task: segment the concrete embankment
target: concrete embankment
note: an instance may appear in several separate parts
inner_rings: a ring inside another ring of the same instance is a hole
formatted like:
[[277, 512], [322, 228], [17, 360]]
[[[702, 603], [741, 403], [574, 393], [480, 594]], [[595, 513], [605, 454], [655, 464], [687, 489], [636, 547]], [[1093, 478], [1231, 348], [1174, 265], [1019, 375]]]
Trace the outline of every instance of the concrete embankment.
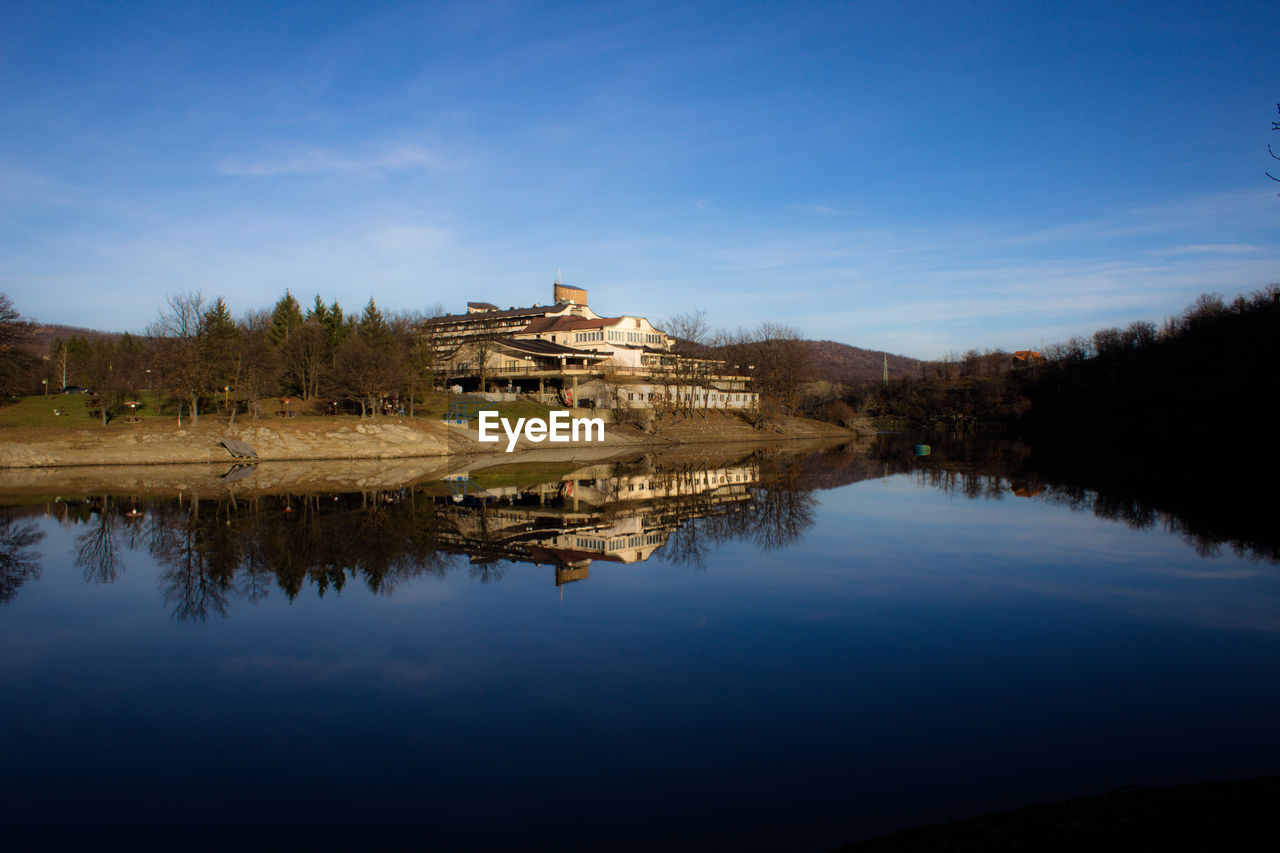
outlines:
[[460, 429], [436, 420], [327, 418], [247, 421], [232, 425], [209, 418], [196, 427], [145, 423], [108, 428], [79, 428], [57, 429], [17, 428], [0, 431], [0, 469], [35, 469], [76, 466], [125, 466], [237, 462], [235, 455], [222, 443], [227, 439], [250, 446], [259, 462], [314, 460], [393, 460], [485, 455], [525, 459], [546, 456], [597, 459], [632, 449], [670, 447], [675, 445], [744, 443], [849, 436], [850, 432], [831, 425], [798, 419], [786, 419], [765, 430], [757, 429], [735, 417], [711, 413], [662, 423], [647, 431], [609, 424], [603, 440], [563, 443], [533, 442], [522, 436], [508, 455], [506, 437], [499, 443], [479, 443], [476, 428]]
[[11, 430], [0, 434], [0, 468], [32, 468], [88, 465], [92, 466], [232, 462], [235, 456], [221, 444], [225, 438], [249, 444], [260, 461], [335, 459], [379, 459], [447, 456], [454, 452], [459, 441], [442, 422], [429, 421], [359, 422], [351, 419], [284, 422], [213, 423], [210, 418], [195, 428], [141, 423], [117, 429]]
[[848, 439], [816, 438], [776, 442], [694, 443], [657, 446], [563, 447], [521, 452], [406, 458], [246, 462], [227, 459], [217, 463], [97, 465], [15, 468], [0, 470], [0, 504], [37, 497], [103, 495], [193, 496], [212, 497], [376, 491], [429, 487], [448, 477], [472, 477], [481, 474], [527, 482], [531, 479], [553, 481], [567, 476], [596, 477], [603, 466], [619, 463], [633, 465], [642, 459], [646, 465], [667, 468], [707, 469], [732, 465], [761, 452], [791, 454], [821, 451]]

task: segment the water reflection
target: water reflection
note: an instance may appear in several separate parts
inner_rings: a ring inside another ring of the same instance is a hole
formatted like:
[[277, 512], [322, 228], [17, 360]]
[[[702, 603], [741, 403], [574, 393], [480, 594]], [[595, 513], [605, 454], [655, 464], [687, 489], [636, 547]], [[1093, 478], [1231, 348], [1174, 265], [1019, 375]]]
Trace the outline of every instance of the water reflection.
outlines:
[[[1052, 502], [1133, 525], [1209, 531], [1203, 516], [1175, 514], [1176, 492], [1156, 502], [1055, 477], [1028, 448], [1011, 445], [956, 446], [935, 439], [926, 458], [895, 436], [876, 446], [787, 454], [773, 451], [703, 462], [648, 456], [606, 465], [459, 471], [447, 479], [399, 479], [361, 468], [365, 490], [273, 492], [279, 470], [265, 465], [222, 488], [209, 483], [225, 470], [171, 474], [168, 483], [197, 483], [202, 497], [129, 498], [140, 472], [114, 495], [86, 480], [82, 498], [0, 509], [0, 584], [15, 604], [0, 610], [0, 692], [12, 697], [0, 741], [12, 785], [0, 787], [22, 839], [50, 831], [72, 799], [89, 809], [78, 824], [97, 834], [178, 837], [213, 812], [230, 816], [211, 830], [210, 844], [257, 836], [318, 846], [489, 849], [535, 846], [584, 849], [632, 848], [830, 849], [841, 839], [938, 819], [1138, 785], [1274, 773], [1280, 751], [1273, 721], [1280, 688], [1259, 675], [1280, 666], [1280, 574], [1229, 560], [1206, 563], [1176, 541], [1066, 512]], [[283, 796], [247, 813], [232, 779], [255, 779]], [[546, 821], [587, 778], [600, 793], [566, 821]], [[345, 783], [343, 809], [333, 809], [331, 791]], [[1224, 504], [1230, 485], [1206, 491]], [[511, 805], [498, 821], [492, 801]]]
[[1149, 458], [1138, 447], [1119, 441], [1113, 455], [1070, 456], [1064, 448], [1034, 447], [1021, 442], [966, 436], [931, 436], [931, 455], [921, 458], [912, 451], [919, 437], [888, 435], [882, 437], [875, 450], [887, 473], [910, 473], [921, 486], [939, 489], [949, 495], [971, 499], [1033, 498], [1138, 529], [1156, 528], [1181, 537], [1202, 557], [1215, 557], [1229, 552], [1243, 559], [1280, 563], [1280, 527], [1274, 524], [1269, 502], [1257, 498], [1258, 486], [1275, 480], [1274, 464], [1260, 457], [1247, 470], [1188, 452], [1183, 458]]
[[43, 539], [44, 533], [38, 530], [34, 522], [16, 520], [8, 510], [0, 513], [0, 604], [7, 603], [15, 597], [20, 587], [29, 580], [38, 578], [40, 574], [39, 553], [32, 548]]
[[1182, 479], [1158, 491], [1122, 487], [1112, 473], [1109, 490], [1089, 487], [1101, 478], [1077, 460], [1069, 473], [1021, 443], [930, 436], [930, 454], [918, 455], [919, 436], [887, 435], [873, 447], [849, 445], [808, 453], [761, 452], [728, 461], [682, 462], [656, 456], [585, 466], [550, 479], [522, 473], [464, 472], [402, 488], [349, 492], [164, 499], [103, 495], [5, 511], [0, 544], [0, 603], [11, 600], [25, 582], [40, 575], [39, 557], [32, 548], [44, 535], [20, 514], [53, 513], [74, 533], [74, 561], [88, 583], [113, 583], [126, 571], [129, 551], [145, 551], [159, 564], [161, 592], [175, 619], [198, 622], [228, 614], [234, 601], [256, 603], [276, 587], [292, 600], [308, 586], [320, 597], [355, 580], [377, 593], [390, 594], [404, 581], [461, 568], [482, 583], [499, 582], [514, 564], [550, 568], [556, 585], [588, 580], [595, 564], [637, 564], [653, 559], [699, 569], [718, 548], [735, 539], [765, 552], [798, 542], [813, 523], [816, 490], [905, 473], [921, 486], [974, 500], [1034, 499], [1140, 528], [1158, 528], [1184, 537], [1202, 557], [1229, 551], [1254, 560], [1280, 561], [1280, 535], [1252, 493], [1216, 482], [1213, 490], [1184, 470]]
[[[654, 558], [699, 569], [710, 552], [737, 538], [769, 551], [796, 542], [812, 523], [814, 500], [800, 458], [758, 453], [726, 464], [671, 463], [645, 457], [626, 462], [586, 466], [557, 478], [527, 483], [528, 476], [463, 473], [415, 487], [352, 493], [161, 499], [104, 495], [80, 500], [59, 500], [44, 509], [74, 531], [74, 562], [88, 582], [111, 583], [127, 570], [125, 553], [144, 550], [159, 565], [161, 594], [175, 620], [198, 622], [229, 613], [233, 601], [257, 602], [275, 586], [292, 600], [309, 585], [319, 597], [356, 579], [374, 592], [389, 594], [404, 581], [464, 566], [481, 583], [496, 582], [516, 563], [552, 568], [555, 585], [588, 580], [594, 563], [633, 564]], [[23, 547], [39, 540], [32, 522], [10, 525], [8, 597], [39, 567]]]

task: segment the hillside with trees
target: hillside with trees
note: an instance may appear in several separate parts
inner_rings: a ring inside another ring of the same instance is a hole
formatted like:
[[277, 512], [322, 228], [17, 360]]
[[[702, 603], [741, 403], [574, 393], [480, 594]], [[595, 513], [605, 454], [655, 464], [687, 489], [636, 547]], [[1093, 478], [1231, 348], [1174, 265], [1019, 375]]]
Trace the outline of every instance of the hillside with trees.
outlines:
[[849, 384], [882, 381], [887, 358], [889, 379], [902, 379], [917, 375], [922, 364], [920, 360], [900, 355], [862, 348], [830, 340], [808, 340], [811, 366], [810, 378], [828, 382]]
[[846, 402], [859, 410], [920, 427], [998, 427], [1037, 440], [1069, 441], [1076, 446], [1095, 446], [1122, 440], [1163, 447], [1189, 442], [1210, 443], [1231, 432], [1261, 430], [1267, 426], [1278, 381], [1274, 366], [1280, 353], [1280, 284], [1228, 301], [1217, 295], [1202, 295], [1179, 316], [1169, 318], [1160, 328], [1146, 321], [1097, 331], [1089, 338], [1074, 338], [1021, 360], [1004, 353], [970, 353], [963, 357], [924, 365], [921, 376], [892, 382], [886, 387], [867, 386], [850, 394]]

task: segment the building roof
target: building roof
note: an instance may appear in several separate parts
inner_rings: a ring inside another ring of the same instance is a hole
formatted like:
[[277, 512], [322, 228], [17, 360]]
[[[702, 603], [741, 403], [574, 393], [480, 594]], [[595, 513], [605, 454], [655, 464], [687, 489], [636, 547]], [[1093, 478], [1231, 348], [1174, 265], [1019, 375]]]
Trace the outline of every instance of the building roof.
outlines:
[[569, 331], [600, 328], [618, 323], [622, 318], [608, 318], [588, 319], [571, 315], [547, 316], [536, 318], [525, 328], [518, 333], [523, 334]]
[[445, 315], [426, 319], [423, 323], [431, 325], [455, 322], [472, 322], [511, 318], [524, 316], [535, 317], [551, 312], [562, 310], [565, 306], [532, 306], [528, 307], [493, 310], [486, 310], [481, 312]]
[[[550, 356], [555, 357], [563, 355], [578, 358], [597, 354], [590, 351], [586, 351], [543, 340], [502, 338], [495, 343], [507, 350], [541, 356]], [[602, 359], [608, 354], [599, 354]]]
[[[565, 565], [586, 560], [596, 560], [620, 563], [624, 562], [618, 555], [606, 553], [563, 548], [550, 548], [531, 544], [526, 546], [527, 553], [538, 562], [552, 564]], [[585, 531], [583, 535], [595, 536], [599, 535]]]
[[498, 306], [487, 302], [469, 302], [467, 304], [468, 309], [479, 309], [485, 311], [490, 311], [499, 310]]

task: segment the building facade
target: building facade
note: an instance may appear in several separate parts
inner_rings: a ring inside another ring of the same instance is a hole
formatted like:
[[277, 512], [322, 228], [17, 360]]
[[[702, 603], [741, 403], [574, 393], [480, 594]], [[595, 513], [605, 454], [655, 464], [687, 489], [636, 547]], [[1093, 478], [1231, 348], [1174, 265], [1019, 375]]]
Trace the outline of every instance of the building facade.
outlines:
[[604, 408], [700, 408], [749, 409], [758, 407], [758, 395], [748, 387], [749, 377], [729, 373], [722, 362], [679, 355], [672, 350], [676, 341], [644, 317], [629, 315], [602, 317], [589, 307], [586, 290], [556, 282], [553, 290], [554, 304], [502, 309], [488, 302], [469, 302], [465, 313], [433, 318], [422, 323], [421, 330], [432, 346], [441, 375], [449, 384], [486, 390], [494, 386], [527, 392], [558, 391], [566, 403]]

